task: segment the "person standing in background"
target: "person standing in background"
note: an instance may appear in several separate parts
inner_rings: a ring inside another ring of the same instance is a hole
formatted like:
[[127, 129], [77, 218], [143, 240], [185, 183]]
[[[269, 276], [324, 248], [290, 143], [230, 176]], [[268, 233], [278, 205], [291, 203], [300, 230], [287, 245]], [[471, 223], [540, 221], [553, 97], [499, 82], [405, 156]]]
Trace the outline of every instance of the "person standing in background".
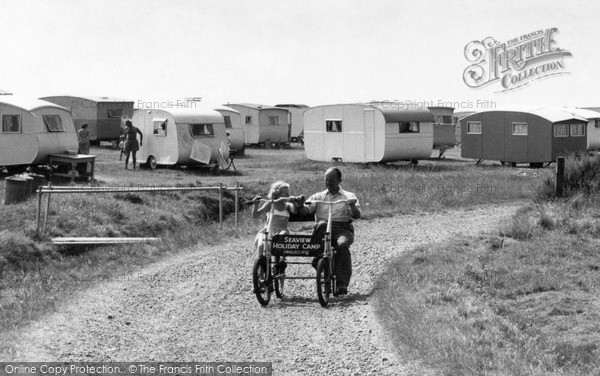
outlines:
[[[133, 169], [136, 170], [136, 154], [142, 144], [143, 136], [142, 132], [136, 127], [134, 127], [131, 121], [127, 119], [126, 124], [125, 133], [124, 152], [126, 156], [125, 161], [125, 167], [127, 170], [130, 154], [132, 154]], [[138, 144], [137, 138], [137, 134], [141, 135], [140, 136], [140, 140]]]
[[88, 155], [90, 152], [90, 134], [88, 128], [88, 124], [84, 123], [78, 131], [78, 142], [79, 146], [78, 153], [80, 154], [84, 154]]

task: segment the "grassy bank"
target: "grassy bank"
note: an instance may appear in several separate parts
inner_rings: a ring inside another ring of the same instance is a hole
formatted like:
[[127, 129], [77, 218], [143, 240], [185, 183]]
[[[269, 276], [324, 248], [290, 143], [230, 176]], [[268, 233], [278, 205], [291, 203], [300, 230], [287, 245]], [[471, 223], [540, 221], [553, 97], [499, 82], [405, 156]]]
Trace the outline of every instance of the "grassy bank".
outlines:
[[570, 158], [567, 162], [567, 197], [560, 199], [554, 198], [552, 180], [545, 180], [534, 192], [532, 201], [517, 212], [512, 221], [488, 237], [454, 239], [446, 243], [422, 246], [396, 259], [377, 281], [376, 296], [378, 312], [400, 353], [407, 355], [444, 375], [600, 375], [599, 345], [600, 339], [600, 297], [600, 199], [597, 181], [591, 178], [599, 165], [598, 160]]
[[[37, 201], [33, 198], [23, 203], [0, 207], [0, 333], [15, 329], [48, 312], [52, 312], [57, 304], [78, 290], [94, 284], [98, 279], [130, 273], [141, 266], [179, 252], [197, 244], [210, 244], [226, 241], [229, 237], [253, 235], [260, 227], [260, 221], [252, 220], [247, 212], [240, 215], [240, 229], [233, 229], [233, 219], [229, 215], [221, 229], [215, 222], [218, 205], [215, 194], [177, 193], [134, 194], [130, 193], [54, 195], [46, 233], [40, 238], [35, 238], [35, 216]], [[422, 161], [416, 168], [404, 163], [389, 166], [377, 165], [341, 164], [344, 187], [357, 193], [362, 202], [365, 218], [415, 211], [435, 211], [447, 208], [513, 201], [527, 197], [540, 179], [552, 173], [548, 170], [512, 169], [493, 165], [475, 166], [473, 161], [464, 161], [451, 156], [446, 160]], [[250, 198], [258, 194], [265, 194], [273, 181], [283, 179], [291, 183], [291, 194], [310, 194], [324, 189], [323, 172], [331, 164], [307, 161], [302, 150], [248, 150], [246, 158], [236, 160], [237, 172], [230, 171], [215, 175], [208, 171], [192, 169], [124, 170], [116, 149], [95, 148], [91, 151], [97, 155], [96, 168], [97, 184], [105, 186], [184, 186], [195, 185], [210, 186], [220, 183], [227, 185], [239, 184], [245, 188], [241, 196]], [[127, 237], [145, 236], [162, 238], [161, 244], [143, 244], [80, 250], [53, 247], [48, 239], [62, 236]], [[234, 211], [232, 198], [228, 197], [225, 204], [226, 215]], [[0, 191], [4, 191], [4, 176], [0, 181]]]

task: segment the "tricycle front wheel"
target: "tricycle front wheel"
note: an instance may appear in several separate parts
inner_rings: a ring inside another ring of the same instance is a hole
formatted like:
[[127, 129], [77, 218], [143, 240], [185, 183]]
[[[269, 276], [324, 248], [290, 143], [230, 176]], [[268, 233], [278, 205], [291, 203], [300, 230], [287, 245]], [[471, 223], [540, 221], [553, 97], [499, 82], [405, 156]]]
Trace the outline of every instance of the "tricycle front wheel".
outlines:
[[317, 288], [317, 293], [320, 304], [324, 307], [328, 305], [332, 291], [333, 279], [329, 270], [329, 259], [323, 258], [318, 261], [317, 268], [317, 274], [316, 278]]

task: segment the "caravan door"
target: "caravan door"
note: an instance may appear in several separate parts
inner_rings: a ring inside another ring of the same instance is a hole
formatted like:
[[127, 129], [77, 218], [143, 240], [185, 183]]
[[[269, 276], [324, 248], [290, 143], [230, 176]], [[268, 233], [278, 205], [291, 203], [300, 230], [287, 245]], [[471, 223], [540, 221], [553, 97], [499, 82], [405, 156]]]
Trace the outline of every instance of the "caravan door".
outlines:
[[363, 113], [364, 127], [364, 150], [365, 154], [364, 161], [367, 162], [371, 162], [375, 161], [375, 111], [372, 107], [368, 109], [364, 109]]

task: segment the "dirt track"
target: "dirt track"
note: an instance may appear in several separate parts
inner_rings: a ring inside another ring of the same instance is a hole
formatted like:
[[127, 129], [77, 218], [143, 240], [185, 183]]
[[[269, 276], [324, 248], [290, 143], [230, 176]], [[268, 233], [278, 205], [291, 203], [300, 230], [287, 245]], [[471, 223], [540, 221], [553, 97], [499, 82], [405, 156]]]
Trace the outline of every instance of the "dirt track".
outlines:
[[[13, 360], [26, 361], [258, 361], [273, 362], [274, 375], [423, 375], [425, 371], [402, 360], [401, 354], [395, 354], [381, 329], [370, 303], [374, 279], [389, 259], [419, 244], [442, 240], [459, 233], [472, 234], [493, 230], [515, 212], [517, 205], [487, 207], [433, 214], [408, 215], [355, 222], [357, 240], [352, 247], [354, 273], [348, 296], [334, 299], [328, 309], [321, 308], [317, 300], [313, 281], [290, 281], [285, 285], [288, 298], [283, 301], [276, 299], [274, 293], [269, 307], [262, 308], [251, 293], [251, 271], [254, 255], [251, 238], [238, 239], [223, 245], [197, 248], [113, 281], [101, 283], [61, 307], [57, 313], [49, 316], [19, 333], [18, 356]], [[289, 266], [289, 272], [314, 273], [311, 266]]]

